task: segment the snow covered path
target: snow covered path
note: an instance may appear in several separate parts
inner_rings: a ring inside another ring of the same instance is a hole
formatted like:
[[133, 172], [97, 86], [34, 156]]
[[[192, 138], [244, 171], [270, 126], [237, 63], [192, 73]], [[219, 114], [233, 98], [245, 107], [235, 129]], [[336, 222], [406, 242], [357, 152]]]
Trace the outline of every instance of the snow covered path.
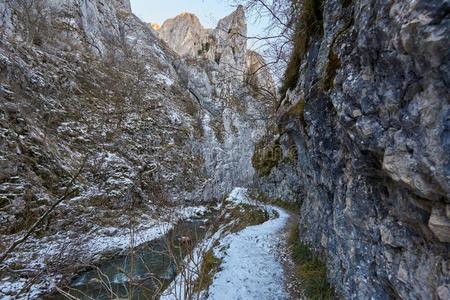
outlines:
[[[288, 299], [289, 295], [285, 288], [283, 281], [284, 277], [282, 265], [277, 258], [278, 245], [283, 242], [281, 232], [286, 226], [289, 216], [284, 210], [267, 204], [265, 207], [267, 211], [276, 211], [278, 215], [273, 217], [263, 224], [248, 227], [237, 233], [229, 235], [220, 241], [220, 246], [214, 248], [215, 255], [222, 258], [221, 271], [217, 273], [209, 290], [209, 295], [208, 299], [219, 300], [240, 300], [256, 299], [261, 300]], [[249, 202], [245, 189], [236, 188], [229, 197], [236, 202]]]

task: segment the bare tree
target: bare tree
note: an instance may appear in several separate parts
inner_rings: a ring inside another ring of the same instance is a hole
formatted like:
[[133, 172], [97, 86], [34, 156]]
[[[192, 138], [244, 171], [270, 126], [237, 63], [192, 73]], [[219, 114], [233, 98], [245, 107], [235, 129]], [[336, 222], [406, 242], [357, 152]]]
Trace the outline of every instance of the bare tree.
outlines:
[[270, 70], [274, 78], [277, 83], [281, 82], [285, 71], [290, 59], [295, 37], [295, 33], [298, 28], [298, 19], [300, 8], [302, 4], [303, 0], [230, 0], [235, 5], [243, 5], [250, 16], [250, 18], [261, 24], [265, 25], [264, 30], [256, 36], [247, 36], [251, 48], [260, 52], [266, 61], [266, 65]]
[[26, 232], [22, 237], [15, 241], [4, 251], [0, 257], [0, 265], [4, 262], [10, 253], [14, 251], [17, 247], [28, 239], [37, 229], [48, 216], [56, 209], [58, 205], [71, 196], [74, 192], [73, 186], [80, 174], [83, 170], [87, 160], [87, 156], [82, 160], [81, 165], [69, 182], [66, 186], [65, 191], [62, 196], [49, 207], [38, 219]]

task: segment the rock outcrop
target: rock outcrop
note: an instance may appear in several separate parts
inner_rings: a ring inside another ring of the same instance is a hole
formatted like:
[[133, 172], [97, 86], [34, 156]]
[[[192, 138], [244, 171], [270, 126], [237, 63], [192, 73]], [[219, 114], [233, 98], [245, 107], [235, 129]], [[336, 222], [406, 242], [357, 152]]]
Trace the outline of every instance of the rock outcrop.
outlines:
[[201, 147], [204, 154], [206, 170], [209, 180], [204, 189], [204, 196], [217, 198], [225, 192], [236, 186], [247, 186], [252, 183], [255, 173], [251, 163], [251, 158], [255, 142], [265, 133], [266, 121], [272, 112], [275, 96], [275, 85], [262, 57], [255, 52], [247, 49], [246, 36], [247, 28], [244, 8], [240, 5], [236, 11], [220, 20], [215, 29], [204, 29], [196, 15], [183, 13], [163, 23], [156, 33], [181, 57], [173, 64], [183, 83], [194, 96], [206, 113], [203, 117], [204, 134]]
[[264, 58], [258, 53], [249, 49], [246, 54], [246, 64], [244, 74], [244, 80], [249, 87], [253, 90], [255, 97], [276, 98], [276, 87], [275, 83]]
[[247, 50], [247, 26], [244, 8], [239, 6], [236, 11], [220, 20], [215, 29], [207, 29], [202, 26], [197, 16], [189, 13], [183, 13], [172, 19], [165, 21], [157, 31], [157, 35], [182, 57], [199, 60], [203, 59], [215, 62], [223, 77], [233, 78], [234, 81], [240, 82], [245, 79], [247, 83], [252, 82], [265, 96], [274, 98], [276, 94], [273, 80], [268, 67], [266, 67], [264, 59], [258, 54], [251, 50]]
[[[211, 53], [208, 43], [208, 30], [203, 28], [198, 17], [193, 14], [185, 12], [171, 19], [166, 20], [157, 31], [158, 36], [164, 40], [169, 46], [172, 49], [182, 56], [186, 56], [189, 55], [193, 57], [197, 56], [201, 54]], [[212, 60], [215, 56], [206, 56]]]
[[[223, 67], [212, 58], [197, 59], [181, 57], [155, 36], [154, 31], [131, 13], [129, 1], [81, 0], [62, 1], [38, 0], [30, 7], [22, 7], [20, 2], [1, 2], [0, 77], [0, 251], [20, 236], [56, 201], [65, 194], [67, 199], [55, 210], [28, 242], [20, 246], [6, 262], [6, 266], [20, 266], [27, 270], [46, 270], [46, 280], [39, 279], [35, 286], [47, 292], [60, 278], [62, 267], [102, 257], [86, 245], [103, 232], [113, 232], [128, 226], [131, 218], [136, 227], [158, 221], [159, 212], [168, 206], [219, 199], [236, 185], [250, 186], [254, 176], [251, 157], [255, 141], [265, 133], [265, 122], [262, 117], [271, 109], [265, 96], [255, 97], [241, 75], [224, 78]], [[217, 42], [223, 52], [223, 64], [227, 61], [242, 72], [245, 66], [246, 45], [243, 39], [230, 34], [236, 30], [246, 30], [242, 9], [220, 22], [220, 27], [231, 31], [217, 35]], [[23, 274], [13, 273], [0, 276], [0, 290], [5, 280], [17, 280]], [[58, 256], [62, 261], [49, 265]]]
[[[279, 149], [280, 156], [253, 159], [257, 165], [261, 189], [268, 195], [301, 203], [300, 224], [300, 238], [327, 257], [329, 279], [339, 295], [347, 299], [448, 299], [450, 276], [449, 264], [450, 208], [449, 88], [450, 26], [448, 1], [391, 1], [379, 0], [349, 1], [323, 0], [313, 16], [302, 20], [314, 19], [314, 23], [302, 23], [303, 28], [314, 28], [302, 31], [299, 41], [307, 41], [307, 48], [300, 58], [298, 78], [291, 87], [278, 110], [278, 136], [266, 138], [260, 149]], [[312, 14], [309, 7], [304, 7], [302, 14]]]

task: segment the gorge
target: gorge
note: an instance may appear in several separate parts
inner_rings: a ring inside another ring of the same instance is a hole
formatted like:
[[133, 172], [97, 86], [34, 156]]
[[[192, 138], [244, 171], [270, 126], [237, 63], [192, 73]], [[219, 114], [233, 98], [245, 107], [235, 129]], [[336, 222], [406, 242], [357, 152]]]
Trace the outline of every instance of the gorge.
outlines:
[[[157, 271], [141, 270], [137, 277], [114, 266], [114, 278], [123, 286], [137, 286], [137, 295], [124, 288], [125, 295], [114, 294], [113, 287], [97, 299], [124, 298], [141, 299], [149, 276], [156, 272], [151, 283], [164, 282], [151, 297], [165, 299], [315, 299], [306, 292], [296, 291], [286, 273], [306, 273], [293, 265], [292, 246], [286, 237], [290, 224], [298, 225], [295, 232], [298, 243], [310, 249], [326, 271], [327, 284], [334, 290], [318, 299], [450, 299], [450, 148], [449, 57], [450, 45], [449, 2], [445, 0], [319, 0], [291, 1], [297, 26], [293, 33], [291, 53], [282, 82], [275, 82], [263, 56], [248, 48], [246, 7], [239, 4], [233, 13], [221, 19], [214, 29], [205, 28], [195, 14], [183, 13], [158, 25], [145, 23], [133, 14], [129, 0], [0, 0], [0, 299], [68, 297], [74, 285], [85, 273], [111, 269], [114, 261], [132, 261], [153, 244], [162, 242], [170, 257]], [[83, 284], [102, 288], [103, 283], [91, 275]], [[196, 229], [181, 232], [192, 223]]]

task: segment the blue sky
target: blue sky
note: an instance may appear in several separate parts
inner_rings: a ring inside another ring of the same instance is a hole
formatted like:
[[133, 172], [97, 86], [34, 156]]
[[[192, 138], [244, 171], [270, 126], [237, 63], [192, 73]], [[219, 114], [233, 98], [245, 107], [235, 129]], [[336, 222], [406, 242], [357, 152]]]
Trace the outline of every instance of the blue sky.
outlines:
[[[173, 17], [183, 12], [191, 12], [198, 16], [204, 27], [211, 28], [215, 27], [219, 19], [231, 13], [236, 8], [231, 5], [233, 1], [221, 0], [131, 0], [132, 9], [134, 14], [144, 21], [161, 24], [165, 20]], [[254, 36], [261, 32], [263, 25], [252, 20], [248, 20], [248, 36]]]

